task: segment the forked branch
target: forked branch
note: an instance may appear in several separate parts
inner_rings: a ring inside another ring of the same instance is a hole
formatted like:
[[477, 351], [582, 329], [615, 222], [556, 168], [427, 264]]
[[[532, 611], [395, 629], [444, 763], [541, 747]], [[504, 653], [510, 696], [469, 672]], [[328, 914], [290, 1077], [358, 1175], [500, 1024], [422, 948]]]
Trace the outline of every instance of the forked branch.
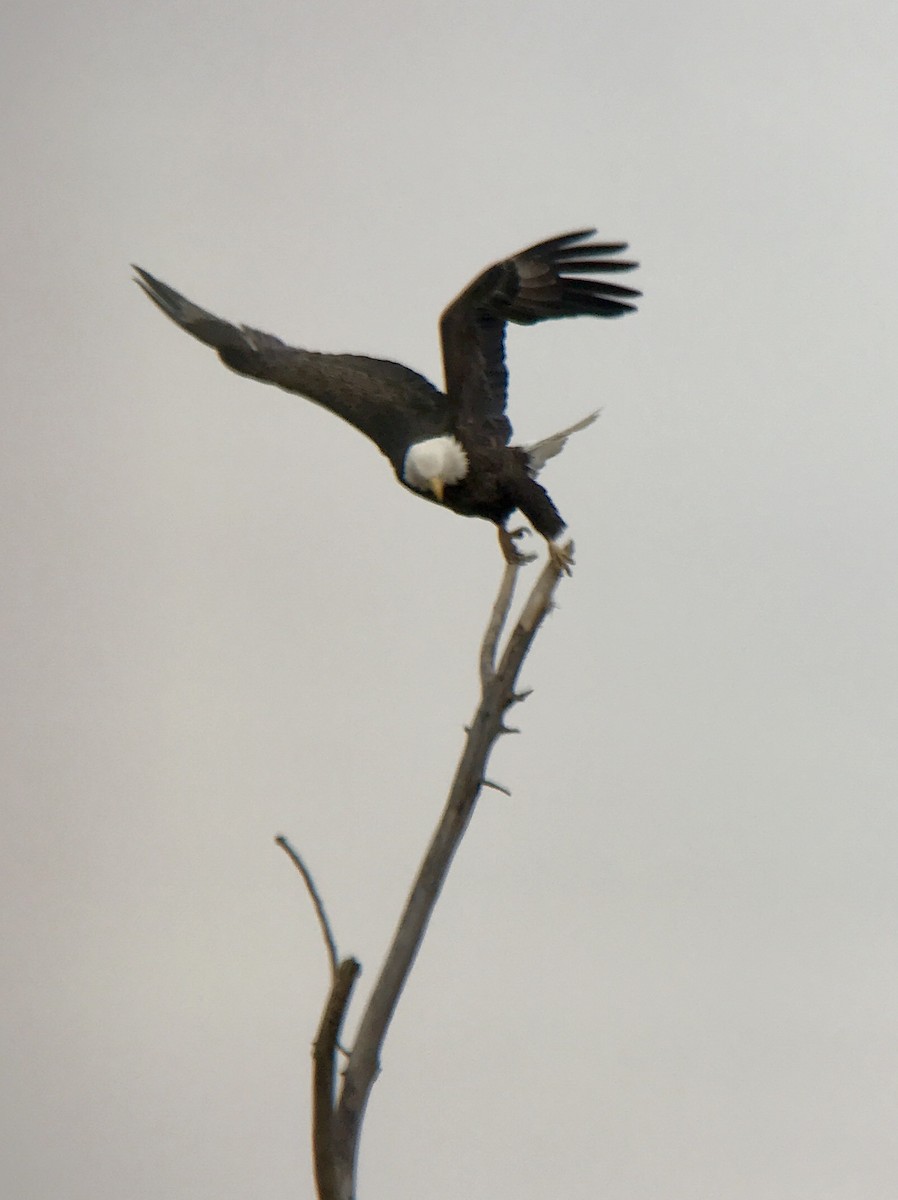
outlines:
[[319, 1200], [354, 1200], [359, 1143], [366, 1105], [379, 1069], [380, 1054], [388, 1029], [454, 857], [483, 787], [508, 791], [485, 777], [487, 762], [499, 735], [509, 731], [502, 720], [508, 708], [526, 698], [527, 692], [516, 692], [517, 675], [552, 602], [564, 566], [551, 557], [541, 572], [500, 655], [498, 646], [508, 618], [519, 566], [508, 564], [481, 645], [479, 662], [481, 683], [480, 703], [472, 721], [441, 818], [416, 877], [379, 976], [364, 1011], [339, 1089], [335, 1085], [339, 1033], [360, 967], [355, 959], [338, 960], [336, 945], [319, 893], [303, 860], [282, 836], [276, 839], [300, 871], [313, 902], [328, 950], [332, 982], [314, 1045], [313, 1140], [316, 1183]]

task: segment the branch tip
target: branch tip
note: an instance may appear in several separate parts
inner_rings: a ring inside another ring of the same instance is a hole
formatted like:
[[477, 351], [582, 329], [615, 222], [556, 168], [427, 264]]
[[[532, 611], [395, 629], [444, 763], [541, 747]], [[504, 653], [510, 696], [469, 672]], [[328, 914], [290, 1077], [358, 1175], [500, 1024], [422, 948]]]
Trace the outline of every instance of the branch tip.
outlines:
[[498, 592], [481, 645], [479, 665], [482, 692], [485, 692], [496, 673], [496, 657], [501, 634], [508, 617], [521, 562], [507, 561]]

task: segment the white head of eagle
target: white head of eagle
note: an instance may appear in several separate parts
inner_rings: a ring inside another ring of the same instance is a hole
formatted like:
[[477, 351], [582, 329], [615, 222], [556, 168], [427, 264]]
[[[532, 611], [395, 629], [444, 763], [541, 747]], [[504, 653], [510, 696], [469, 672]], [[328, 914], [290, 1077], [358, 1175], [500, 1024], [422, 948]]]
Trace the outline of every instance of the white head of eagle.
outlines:
[[409, 447], [404, 460], [402, 472], [403, 480], [412, 488], [420, 492], [431, 492], [437, 500], [442, 501], [444, 488], [460, 482], [468, 472], [468, 457], [460, 442], [452, 435], [444, 435], [416, 443]]

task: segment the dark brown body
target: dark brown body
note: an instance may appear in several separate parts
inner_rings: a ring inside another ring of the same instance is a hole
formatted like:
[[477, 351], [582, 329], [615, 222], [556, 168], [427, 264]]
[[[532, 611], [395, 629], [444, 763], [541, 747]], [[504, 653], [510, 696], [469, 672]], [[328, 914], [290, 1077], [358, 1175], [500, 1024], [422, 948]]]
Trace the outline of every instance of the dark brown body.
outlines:
[[[540, 535], [550, 540], [556, 540], [565, 529], [565, 524], [545, 490], [530, 473], [526, 450], [519, 447], [477, 445], [461, 436], [460, 440], [468, 456], [469, 471], [458, 484], [445, 486], [442, 505], [461, 515], [486, 519], [503, 529], [514, 511], [518, 509]], [[415, 495], [423, 495], [436, 502], [430, 494], [415, 491]]]

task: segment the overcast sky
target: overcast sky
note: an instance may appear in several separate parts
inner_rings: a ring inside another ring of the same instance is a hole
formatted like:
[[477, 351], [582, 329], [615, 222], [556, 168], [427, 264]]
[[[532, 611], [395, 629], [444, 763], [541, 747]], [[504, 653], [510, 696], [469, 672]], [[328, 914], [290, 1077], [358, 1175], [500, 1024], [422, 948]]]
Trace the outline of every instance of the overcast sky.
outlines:
[[394, 357], [440, 381], [437, 314], [475, 272], [526, 243], [589, 224], [632, 245], [645, 297], [637, 316], [511, 331], [511, 416], [521, 439], [543, 436], [602, 405], [603, 417], [551, 463], [544, 478], [575, 533], [579, 562], [522, 675], [535, 690], [490, 768], [514, 796], [484, 795], [388, 1040], [363, 1142], [359, 1199], [863, 1200], [898, 1195], [898, 553], [896, 8], [880, 2], [499, 2], [91, 1], [7, 5], [0, 21], [2, 319], [0, 323], [3, 740], [0, 1191], [16, 1200], [311, 1198], [308, 1052], [327, 987], [327, 959], [299, 878], [272, 841], [282, 831], [306, 854], [328, 903], [341, 951], [361, 958], [365, 996], [436, 817], [477, 695], [476, 647], [501, 571], [493, 529], [415, 501], [366, 439], [308, 402], [228, 373], [211, 353], [166, 322], [128, 279], [133, 260], [215, 311], [312, 348]]

